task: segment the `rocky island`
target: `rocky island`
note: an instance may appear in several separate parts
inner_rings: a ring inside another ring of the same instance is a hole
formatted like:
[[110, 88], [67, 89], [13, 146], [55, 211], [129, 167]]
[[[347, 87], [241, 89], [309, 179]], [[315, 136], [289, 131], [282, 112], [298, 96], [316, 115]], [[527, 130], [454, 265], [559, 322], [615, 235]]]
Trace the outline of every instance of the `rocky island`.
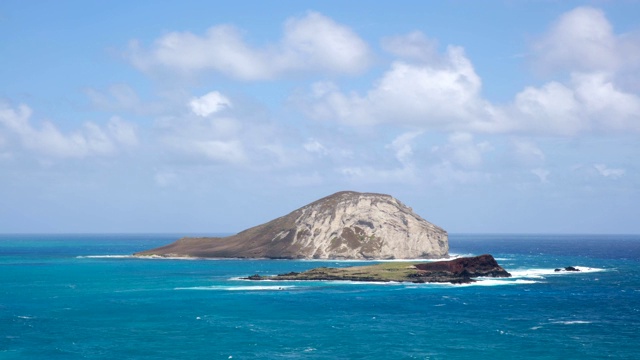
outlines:
[[487, 254], [475, 257], [460, 258], [448, 261], [424, 262], [391, 262], [365, 266], [338, 268], [321, 267], [298, 273], [293, 272], [272, 276], [251, 275], [245, 279], [251, 280], [333, 280], [375, 282], [392, 282], [433, 283], [446, 283], [461, 284], [474, 282], [476, 277], [498, 277], [502, 278], [512, 276], [501, 267], [492, 256]]
[[345, 191], [334, 194], [311, 203], [286, 215], [228, 237], [182, 238], [172, 244], [134, 254], [138, 256], [221, 258], [317, 259], [407, 259], [444, 258], [448, 256], [448, 236], [446, 231], [420, 217], [410, 208], [389, 195], [381, 194]]

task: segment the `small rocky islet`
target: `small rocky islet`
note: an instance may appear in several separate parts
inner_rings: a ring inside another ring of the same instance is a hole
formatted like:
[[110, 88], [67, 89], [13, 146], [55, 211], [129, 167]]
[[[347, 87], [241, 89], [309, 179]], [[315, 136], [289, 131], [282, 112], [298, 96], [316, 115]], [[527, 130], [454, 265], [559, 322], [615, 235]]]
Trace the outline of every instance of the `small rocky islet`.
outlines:
[[511, 277], [511, 274], [502, 268], [490, 254], [473, 257], [466, 257], [445, 261], [423, 262], [386, 262], [372, 265], [338, 268], [321, 267], [298, 273], [293, 272], [272, 276], [253, 275], [244, 279], [257, 281], [266, 280], [274, 280], [278, 281], [297, 280], [322, 281], [322, 280], [339, 281], [384, 282], [440, 283], [464, 284], [475, 282], [474, 278], [481, 277], [491, 277], [502, 278]]

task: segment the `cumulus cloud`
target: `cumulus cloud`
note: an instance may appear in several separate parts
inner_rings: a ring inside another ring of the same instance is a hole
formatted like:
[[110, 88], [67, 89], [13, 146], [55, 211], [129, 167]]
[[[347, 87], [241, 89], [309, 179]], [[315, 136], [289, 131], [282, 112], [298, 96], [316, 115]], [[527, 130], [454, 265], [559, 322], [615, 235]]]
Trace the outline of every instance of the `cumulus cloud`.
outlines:
[[401, 61], [393, 61], [390, 68], [364, 96], [354, 93], [344, 93], [331, 83], [315, 83], [309, 98], [301, 100], [302, 108], [311, 116], [318, 118], [326, 118], [360, 126], [388, 123], [411, 125], [423, 127], [450, 130], [459, 128], [481, 126], [481, 122], [489, 116], [492, 111], [490, 105], [479, 97], [482, 82], [461, 47], [450, 46], [440, 61], [433, 63], [422, 63], [418, 64]]
[[351, 165], [339, 167], [336, 171], [349, 180], [360, 183], [383, 183], [387, 182], [398, 183], [412, 183], [417, 181], [418, 168], [415, 163], [413, 157], [413, 141], [423, 133], [420, 131], [411, 131], [399, 135], [388, 144], [383, 147], [392, 153], [399, 164], [386, 164], [380, 161], [375, 161], [375, 165]]
[[0, 123], [11, 133], [16, 136], [25, 148], [45, 156], [63, 158], [82, 158], [95, 155], [110, 155], [116, 153], [120, 148], [132, 146], [138, 143], [134, 125], [115, 117], [109, 120], [107, 124], [106, 129], [92, 122], [86, 122], [80, 130], [67, 134], [62, 133], [53, 123], [46, 121], [38, 128], [30, 123], [32, 111], [28, 106], [23, 104], [15, 108], [0, 103]]
[[419, 32], [383, 39], [383, 48], [402, 59], [393, 62], [385, 73], [373, 83], [370, 89], [361, 93], [341, 89], [331, 82], [316, 82], [306, 95], [293, 98], [305, 113], [313, 118], [334, 121], [361, 127], [388, 124], [431, 130], [450, 132], [559, 136], [571, 137], [582, 133], [595, 133], [640, 131], [640, 97], [622, 85], [620, 79], [629, 64], [639, 65], [640, 58], [625, 36], [614, 35], [610, 25], [602, 12], [592, 8], [578, 8], [564, 15], [535, 46], [534, 52], [540, 56], [539, 63], [562, 65], [571, 70], [568, 80], [548, 82], [539, 86], [528, 86], [513, 96], [513, 100], [502, 104], [494, 104], [482, 97], [482, 81], [461, 46], [448, 46], [444, 54], [438, 54], [435, 43]]
[[[299, 150], [304, 146], [299, 142], [286, 140], [283, 130], [276, 124], [250, 111], [241, 103], [236, 104], [220, 92], [213, 91], [199, 97], [193, 97], [188, 101], [174, 114], [158, 118], [155, 122], [155, 133], [161, 145], [166, 151], [187, 161], [202, 164], [228, 165], [251, 169], [287, 167], [304, 157]], [[313, 152], [315, 144], [309, 143], [306, 147]]]
[[161, 69], [189, 74], [205, 71], [215, 71], [240, 80], [265, 80], [296, 72], [321, 71], [332, 73], [353, 74], [361, 72], [371, 63], [371, 55], [367, 44], [352, 30], [317, 12], [309, 12], [305, 17], [287, 19], [282, 39], [277, 43], [258, 48], [250, 46], [243, 38], [240, 30], [230, 25], [219, 25], [211, 27], [202, 36], [187, 32], [171, 32], [157, 39], [151, 47], [145, 48], [135, 41], [130, 44], [128, 55], [131, 62], [138, 68], [144, 71], [150, 71]]
[[513, 107], [509, 113], [512, 123], [511, 127], [513, 132], [524, 132], [544, 134], [569, 136], [584, 132], [602, 131], [611, 132], [636, 131], [640, 130], [640, 96], [622, 91], [616, 86], [610, 77], [602, 73], [577, 73], [572, 76], [570, 84], [563, 84], [556, 82], [551, 82], [539, 88], [528, 87], [516, 95]]
[[615, 34], [612, 26], [602, 10], [591, 7], [579, 7], [562, 15], [545, 35], [540, 38], [534, 45], [536, 65], [548, 71], [560, 70], [585, 72], [618, 71], [626, 69], [637, 68], [640, 57], [640, 36], [636, 34]]
[[457, 165], [467, 169], [476, 168], [480, 167], [483, 162], [483, 154], [493, 149], [490, 143], [485, 141], [481, 142], [475, 142], [473, 136], [467, 133], [455, 133], [449, 136], [447, 144], [443, 146], [436, 146], [432, 148], [432, 153], [436, 154], [442, 158], [444, 162]]
[[422, 131], [413, 131], [402, 134], [394, 139], [386, 148], [391, 149], [395, 152], [395, 156], [397, 160], [401, 163], [405, 165], [410, 165], [413, 152], [412, 143], [415, 138], [422, 134]]
[[195, 97], [189, 102], [189, 106], [192, 112], [197, 115], [202, 117], [206, 117], [210, 115], [218, 112], [226, 107], [231, 107], [231, 101], [226, 97], [220, 93], [216, 91], [212, 91], [200, 97]]

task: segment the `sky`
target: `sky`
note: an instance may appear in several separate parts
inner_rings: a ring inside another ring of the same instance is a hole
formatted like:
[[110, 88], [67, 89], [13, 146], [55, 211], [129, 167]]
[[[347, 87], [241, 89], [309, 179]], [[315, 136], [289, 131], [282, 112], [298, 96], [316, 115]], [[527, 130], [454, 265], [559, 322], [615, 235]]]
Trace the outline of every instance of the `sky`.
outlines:
[[309, 1], [21, 1], [0, 1], [0, 233], [233, 233], [283, 215], [317, 199], [344, 190], [390, 194], [414, 209], [420, 216], [452, 233], [640, 233], [640, 1], [397, 1], [379, 2]]

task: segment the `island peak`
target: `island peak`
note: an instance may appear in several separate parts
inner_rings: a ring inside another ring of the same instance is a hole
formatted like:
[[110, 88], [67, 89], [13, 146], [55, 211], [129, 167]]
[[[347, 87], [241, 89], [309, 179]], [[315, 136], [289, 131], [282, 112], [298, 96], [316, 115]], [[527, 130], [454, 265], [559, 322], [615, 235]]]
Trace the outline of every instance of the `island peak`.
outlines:
[[349, 191], [341, 191], [315, 201], [288, 214], [261, 225], [256, 226], [229, 237], [219, 238], [183, 238], [169, 245], [135, 254], [137, 256], [158, 256], [236, 258], [334, 259], [394, 259], [439, 258], [448, 256], [448, 237], [446, 231], [420, 217], [410, 208], [390, 195]]

